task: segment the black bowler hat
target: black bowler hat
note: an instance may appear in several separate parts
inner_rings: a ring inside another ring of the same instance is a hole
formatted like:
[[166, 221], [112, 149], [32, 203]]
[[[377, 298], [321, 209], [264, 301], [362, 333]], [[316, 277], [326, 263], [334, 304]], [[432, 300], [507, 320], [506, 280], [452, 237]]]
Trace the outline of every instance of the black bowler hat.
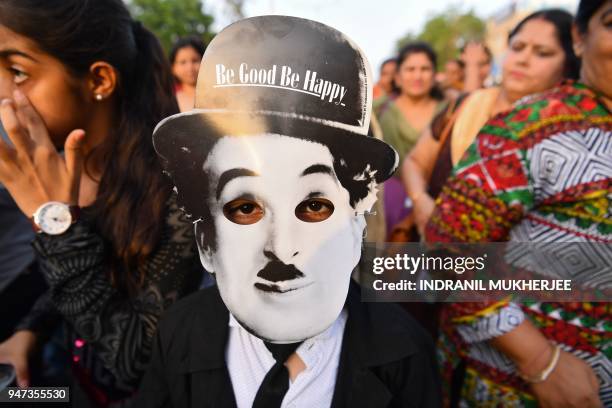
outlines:
[[333, 157], [355, 174], [367, 172], [378, 184], [392, 175], [398, 163], [396, 151], [387, 144], [368, 135], [372, 95], [372, 78], [370, 66], [360, 48], [339, 31], [318, 22], [287, 16], [260, 16], [239, 21], [225, 28], [215, 37], [207, 48], [201, 64], [196, 89], [195, 110], [168, 117], [158, 124], [153, 135], [155, 149], [172, 173], [188, 174], [192, 170], [201, 170], [203, 161], [216, 141], [222, 136], [242, 136], [269, 133], [285, 135], [321, 143], [329, 147]]

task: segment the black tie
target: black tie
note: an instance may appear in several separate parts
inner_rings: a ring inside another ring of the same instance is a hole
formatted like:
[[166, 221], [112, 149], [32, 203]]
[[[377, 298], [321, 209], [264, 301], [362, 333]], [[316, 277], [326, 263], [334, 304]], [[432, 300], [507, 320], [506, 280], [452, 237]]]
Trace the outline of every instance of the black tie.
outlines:
[[253, 408], [280, 408], [283, 399], [289, 387], [289, 373], [284, 364], [288, 358], [297, 348], [302, 343], [279, 344], [275, 344], [264, 342], [265, 345], [272, 354], [276, 362], [268, 372], [262, 382], [255, 397], [253, 404]]

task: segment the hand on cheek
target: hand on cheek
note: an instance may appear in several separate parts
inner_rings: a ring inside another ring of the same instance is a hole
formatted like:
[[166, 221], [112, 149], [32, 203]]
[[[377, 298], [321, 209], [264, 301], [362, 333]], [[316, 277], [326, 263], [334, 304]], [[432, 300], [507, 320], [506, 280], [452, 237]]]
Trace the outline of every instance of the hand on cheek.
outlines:
[[3, 99], [0, 105], [0, 119], [13, 145], [0, 140], [0, 182], [4, 184], [21, 210], [29, 217], [43, 204], [50, 201], [57, 201], [73, 205], [77, 204], [80, 178], [83, 159], [81, 148], [86, 133], [82, 130], [73, 130], [67, 137], [64, 148], [65, 157], [61, 156], [52, 144], [47, 130], [40, 116], [21, 91], [15, 90], [13, 100]]

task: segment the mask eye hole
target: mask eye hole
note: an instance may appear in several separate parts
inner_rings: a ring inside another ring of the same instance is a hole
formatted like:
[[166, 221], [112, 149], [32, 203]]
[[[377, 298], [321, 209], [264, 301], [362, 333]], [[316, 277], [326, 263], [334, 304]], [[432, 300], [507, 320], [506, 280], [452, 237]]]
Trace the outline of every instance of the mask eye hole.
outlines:
[[331, 201], [323, 198], [311, 198], [300, 203], [295, 210], [295, 214], [297, 218], [305, 222], [320, 222], [329, 218], [333, 213], [334, 207]]
[[226, 218], [234, 223], [242, 225], [248, 225], [256, 223], [264, 217], [264, 210], [257, 202], [246, 199], [237, 199], [229, 202], [223, 206], [223, 213]]

